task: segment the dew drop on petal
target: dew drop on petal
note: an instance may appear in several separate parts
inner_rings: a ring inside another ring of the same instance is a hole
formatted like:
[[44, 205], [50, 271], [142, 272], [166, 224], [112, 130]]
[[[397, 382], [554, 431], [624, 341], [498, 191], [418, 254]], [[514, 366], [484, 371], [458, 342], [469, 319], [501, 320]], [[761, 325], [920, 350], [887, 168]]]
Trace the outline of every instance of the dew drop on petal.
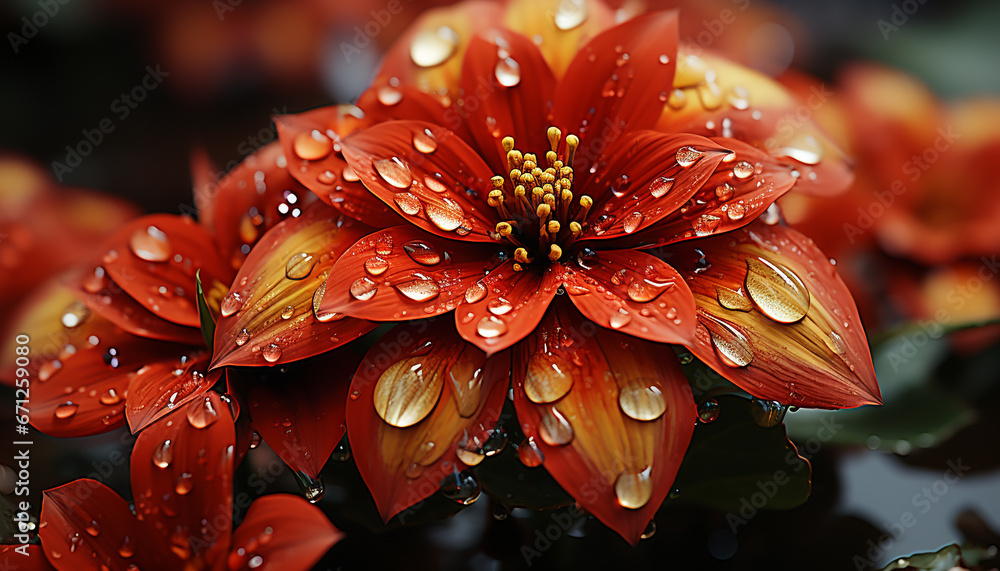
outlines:
[[377, 284], [365, 276], [354, 281], [350, 287], [350, 294], [356, 299], [360, 301], [365, 301], [372, 298], [377, 291]]
[[118, 393], [114, 388], [109, 388], [101, 394], [99, 401], [103, 404], [109, 406], [117, 404], [122, 400], [120, 395]]
[[179, 495], [186, 495], [194, 488], [194, 480], [192, 474], [185, 472], [179, 476], [175, 486], [175, 492]]
[[152, 456], [152, 461], [154, 465], [160, 468], [165, 469], [169, 467], [173, 458], [173, 444], [171, 440], [167, 439], [154, 449]]
[[665, 195], [672, 189], [674, 182], [674, 178], [662, 177], [658, 177], [649, 185], [649, 191], [654, 198], [659, 198]]
[[366, 271], [373, 276], [377, 276], [382, 274], [388, 269], [389, 265], [387, 260], [379, 256], [373, 256], [365, 261], [364, 266]]
[[521, 82], [521, 72], [520, 65], [513, 59], [509, 57], [499, 59], [495, 68], [495, 76], [500, 85], [507, 87], [515, 87]]
[[440, 203], [430, 203], [425, 206], [425, 211], [428, 218], [437, 227], [444, 231], [452, 231], [458, 229], [464, 221], [465, 217], [465, 213], [459, 204], [450, 198], [442, 198]]
[[287, 260], [285, 268], [285, 274], [288, 279], [296, 280], [300, 280], [309, 276], [317, 261], [312, 254], [305, 252], [300, 252], [293, 255]]
[[723, 286], [716, 286], [717, 295], [717, 299], [720, 306], [729, 310], [747, 312], [753, 309], [752, 303], [743, 295], [742, 290], [736, 291], [730, 289]]
[[243, 300], [241, 295], [234, 291], [230, 291], [223, 300], [220, 307], [220, 312], [222, 317], [227, 317], [239, 311], [243, 306]]
[[753, 419], [756, 424], [764, 428], [771, 428], [781, 424], [784, 418], [787, 408], [777, 401], [772, 401], [760, 399], [753, 399], [751, 409], [751, 414]]
[[57, 406], [54, 411], [54, 416], [59, 419], [68, 419], [75, 415], [79, 408], [79, 405], [71, 401], [67, 401]]
[[627, 386], [620, 388], [618, 398], [619, 406], [626, 415], [636, 420], [643, 421], [651, 421], [663, 415], [666, 410], [667, 403], [659, 387], [648, 382], [638, 380], [630, 382]]
[[588, 6], [586, 0], [562, 0], [557, 7], [554, 18], [555, 26], [560, 30], [567, 31], [578, 27], [584, 23], [588, 16]]
[[745, 216], [746, 210], [743, 204], [737, 202], [728, 205], [727, 211], [727, 215], [731, 221], [737, 221], [741, 219]]
[[246, 344], [250, 337], [250, 335], [247, 329], [243, 328], [237, 335], [235, 339], [236, 345], [240, 347]]
[[449, 26], [441, 26], [435, 29], [423, 30], [414, 36], [410, 49], [410, 57], [416, 66], [428, 68], [440, 65], [453, 56], [460, 42], [460, 38], [457, 32]]
[[215, 408], [210, 397], [204, 396], [197, 401], [188, 406], [186, 414], [187, 419], [190, 425], [198, 429], [203, 429], [215, 423], [219, 418], [219, 413]]
[[500, 316], [508, 313], [514, 308], [510, 301], [502, 297], [498, 297], [491, 300], [487, 305], [488, 311], [494, 315]]
[[484, 338], [493, 338], [498, 337], [506, 333], [508, 330], [506, 323], [500, 319], [494, 316], [486, 316], [481, 319], [477, 325], [477, 334]]
[[441, 262], [441, 255], [433, 246], [421, 240], [413, 240], [403, 245], [404, 250], [413, 261], [424, 266], [434, 266]]
[[748, 269], [745, 284], [748, 295], [760, 311], [775, 321], [782, 323], [794, 323], [804, 318], [809, 309], [811, 297], [807, 288], [796, 273], [782, 264], [758, 257], [746, 259]]
[[754, 166], [750, 163], [746, 161], [739, 161], [733, 166], [732, 171], [735, 177], [741, 179], [746, 179], [754, 173]]
[[648, 467], [640, 473], [632, 473], [624, 472], [619, 475], [615, 482], [614, 488], [619, 504], [628, 509], [640, 509], [648, 503], [652, 495], [653, 487], [651, 476], [651, 467]]
[[399, 189], [408, 189], [414, 180], [410, 172], [409, 167], [396, 157], [386, 159], [378, 159], [372, 162], [377, 173], [388, 183], [392, 186]]
[[622, 223], [623, 229], [626, 233], [631, 234], [637, 230], [643, 219], [643, 214], [638, 211], [634, 211], [623, 219]]
[[736, 368], [748, 366], [754, 358], [754, 352], [747, 338], [738, 330], [724, 321], [714, 320], [715, 327], [709, 327], [712, 342], [720, 359], [728, 366]]
[[553, 406], [546, 409], [542, 414], [540, 423], [538, 427], [539, 437], [547, 444], [553, 446], [565, 445], [569, 443], [573, 440], [575, 434], [568, 420]]
[[332, 150], [332, 144], [330, 138], [318, 130], [315, 129], [310, 132], [303, 132], [296, 136], [293, 143], [293, 151], [301, 159], [310, 161], [322, 159], [330, 154]]
[[475, 303], [480, 301], [485, 298], [488, 292], [486, 286], [480, 282], [476, 282], [467, 289], [464, 296], [466, 303]]
[[132, 234], [129, 241], [130, 248], [137, 257], [145, 261], [154, 262], [163, 262], [169, 259], [171, 252], [170, 244], [165, 233], [155, 226], [151, 225], [144, 229], [140, 228], [136, 229]]
[[294, 306], [288, 305], [281, 311], [280, 317], [285, 320], [290, 319], [294, 314]]
[[395, 194], [393, 197], [395, 203], [404, 214], [413, 216], [419, 214], [421, 207], [421, 200], [415, 195], [408, 192]]
[[678, 150], [675, 156], [675, 159], [678, 165], [682, 167], [688, 167], [694, 164], [703, 154], [703, 153], [689, 146], [685, 146]]
[[397, 290], [410, 300], [418, 302], [425, 302], [435, 298], [440, 294], [440, 287], [434, 279], [421, 274], [416, 274], [412, 279], [394, 285]]
[[840, 335], [832, 331], [824, 338], [824, 341], [830, 350], [839, 355], [842, 355], [846, 353], [846, 344]]
[[280, 345], [272, 342], [265, 346], [262, 350], [262, 355], [265, 360], [270, 363], [275, 363], [281, 358], [282, 352]]
[[614, 329], [619, 329], [631, 323], [632, 317], [630, 313], [623, 308], [611, 313], [609, 317], [609, 325]]
[[438, 142], [429, 128], [414, 133], [412, 141], [415, 149], [424, 154], [430, 154], [437, 150], [438, 146]]
[[522, 464], [530, 468], [536, 467], [540, 465], [544, 462], [544, 455], [533, 438], [527, 438], [517, 449], [518, 457]]
[[528, 399], [536, 403], [550, 403], [560, 399], [570, 391], [574, 380], [571, 371], [570, 364], [561, 358], [547, 353], [540, 352], [534, 354], [529, 358], [526, 369], [523, 388]]

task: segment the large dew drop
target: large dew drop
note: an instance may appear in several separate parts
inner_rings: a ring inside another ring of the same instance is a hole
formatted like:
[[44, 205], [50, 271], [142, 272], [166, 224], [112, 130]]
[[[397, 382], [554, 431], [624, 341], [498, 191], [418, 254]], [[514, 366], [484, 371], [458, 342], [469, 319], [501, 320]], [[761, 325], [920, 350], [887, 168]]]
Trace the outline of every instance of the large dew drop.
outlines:
[[667, 407], [666, 401], [659, 387], [647, 381], [638, 379], [619, 389], [618, 403], [621, 409], [628, 417], [641, 421], [652, 421], [663, 415]]
[[171, 440], [167, 439], [154, 449], [152, 456], [152, 461], [154, 465], [160, 468], [165, 469], [169, 467], [172, 461], [173, 455], [173, 444]]
[[442, 198], [440, 203], [428, 203], [425, 207], [425, 211], [427, 216], [433, 224], [442, 230], [447, 231], [453, 231], [459, 228], [464, 221], [465, 214], [461, 206], [455, 201], [449, 198]]
[[505, 57], [498, 61], [495, 68], [495, 76], [500, 85], [508, 88], [517, 86], [521, 80], [521, 71], [520, 66], [516, 61], [509, 57]]
[[417, 215], [421, 209], [421, 201], [417, 196], [409, 192], [394, 194], [393, 199], [395, 203], [403, 213], [412, 216]]
[[193, 403], [188, 407], [186, 415], [189, 424], [195, 428], [202, 429], [214, 424], [219, 418], [219, 414], [213, 405], [210, 397], [205, 396], [200, 398], [197, 402]]
[[568, 420], [553, 406], [547, 408], [542, 414], [540, 423], [538, 427], [539, 437], [547, 444], [553, 446], [557, 446], [569, 444], [573, 439], [575, 434]]
[[560, 30], [566, 31], [578, 27], [584, 23], [588, 15], [587, 4], [586, 0], [562, 0], [556, 10], [554, 21], [556, 27]]
[[718, 304], [723, 308], [735, 311], [747, 312], [753, 309], [751, 302], [743, 295], [741, 291], [737, 291], [721, 286], [716, 286]]
[[439, 264], [441, 260], [441, 256], [433, 246], [422, 240], [414, 240], [403, 244], [404, 250], [413, 261], [424, 266], [433, 266]]
[[567, 394], [573, 385], [573, 377], [570, 371], [570, 363], [557, 356], [545, 353], [535, 353], [529, 358], [524, 381], [524, 390], [527, 397], [533, 402], [542, 404], [554, 402]]
[[665, 195], [672, 189], [674, 182], [674, 178], [662, 177], [658, 177], [649, 185], [649, 191], [654, 198], [659, 198]]
[[330, 154], [332, 150], [332, 144], [329, 138], [324, 134], [318, 130], [313, 130], [308, 133], [300, 133], [295, 139], [293, 143], [293, 151], [299, 158], [310, 161], [322, 159]]
[[286, 263], [285, 274], [288, 279], [296, 280], [300, 280], [309, 276], [316, 263], [314, 256], [306, 252], [300, 252], [290, 257]]
[[388, 424], [400, 428], [411, 426], [424, 419], [433, 409], [437, 403], [443, 388], [443, 375], [435, 373], [425, 375], [420, 360], [409, 358], [398, 361], [385, 370], [377, 382], [374, 391], [374, 406], [378, 415]]
[[380, 159], [373, 161], [373, 165], [376, 171], [387, 183], [396, 188], [403, 190], [408, 189], [414, 180], [407, 165], [398, 158], [393, 157], [388, 159]]
[[440, 65], [449, 59], [455, 52], [460, 41], [458, 33], [449, 26], [441, 26], [435, 29], [423, 30], [415, 36], [410, 47], [410, 57], [417, 66], [424, 67], [432, 67]]
[[151, 225], [144, 229], [136, 229], [132, 234], [129, 241], [130, 248], [137, 257], [143, 260], [151, 262], [163, 262], [170, 258], [171, 252], [171, 248], [166, 235], [163, 231], [156, 227]]
[[682, 167], [688, 167], [694, 164], [703, 154], [703, 153], [689, 146], [684, 146], [676, 152], [675, 159], [678, 165]]
[[375, 282], [366, 277], [362, 277], [353, 282], [350, 288], [351, 295], [356, 299], [360, 301], [366, 301], [372, 298], [376, 294], [378, 287]]
[[416, 302], [427, 302], [437, 297], [440, 292], [440, 288], [435, 280], [431, 277], [420, 274], [415, 274], [412, 279], [396, 284], [395, 287], [399, 292], [409, 299]]
[[762, 313], [779, 323], [794, 323], [804, 318], [810, 307], [810, 294], [803, 282], [792, 270], [778, 263], [761, 258], [747, 258], [748, 273], [745, 279], [745, 286], [750, 298]]
[[498, 337], [506, 333], [508, 330], [506, 323], [499, 318], [494, 316], [488, 316], [482, 318], [477, 325], [477, 334], [484, 338], [493, 338]]
[[619, 475], [615, 482], [614, 488], [619, 504], [628, 509], [639, 509], [648, 503], [652, 495], [653, 487], [651, 477], [651, 467], [648, 467], [640, 473], [632, 473], [624, 472]]
[[748, 366], [754, 358], [754, 352], [747, 338], [735, 328], [727, 323], [720, 320], [714, 320], [715, 326], [710, 328], [710, 334], [713, 344], [720, 359], [728, 366], [736, 368]]

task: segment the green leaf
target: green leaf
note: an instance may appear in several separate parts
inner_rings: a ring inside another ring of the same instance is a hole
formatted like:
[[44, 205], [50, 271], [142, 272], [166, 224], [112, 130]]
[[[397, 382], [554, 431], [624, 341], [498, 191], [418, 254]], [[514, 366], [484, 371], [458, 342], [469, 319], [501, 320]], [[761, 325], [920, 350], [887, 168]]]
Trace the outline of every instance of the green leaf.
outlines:
[[798, 454], [796, 448], [788, 439], [781, 424], [767, 429], [754, 422], [751, 401], [727, 395], [718, 399], [721, 413], [713, 423], [698, 425], [675, 482], [680, 499], [705, 505], [721, 510], [736, 511], [755, 496], [763, 494], [767, 499], [765, 506], [770, 509], [789, 509], [802, 504], [810, 496], [810, 464]]
[[197, 297], [200, 321], [201, 331], [208, 347], [211, 348], [214, 346], [214, 338], [216, 322], [205, 297], [199, 269], [196, 274]]

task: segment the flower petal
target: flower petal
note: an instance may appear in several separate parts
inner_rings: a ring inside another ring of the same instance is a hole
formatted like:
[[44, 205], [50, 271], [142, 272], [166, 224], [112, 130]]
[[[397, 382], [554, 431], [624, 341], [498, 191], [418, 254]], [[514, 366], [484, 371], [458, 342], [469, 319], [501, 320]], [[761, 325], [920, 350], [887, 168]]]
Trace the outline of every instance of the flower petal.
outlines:
[[881, 402], [870, 353], [857, 310], [848, 290], [829, 261], [808, 238], [788, 228], [758, 222], [726, 234], [664, 249], [668, 260], [685, 276], [697, 302], [699, 323], [693, 343], [687, 346], [695, 355], [727, 379], [757, 397], [790, 405], [819, 408], [846, 408]]
[[331, 313], [317, 313], [329, 271], [342, 253], [368, 230], [364, 225], [340, 216], [323, 204], [317, 203], [300, 216], [283, 221], [268, 232], [250, 254], [236, 277], [233, 287], [221, 305], [221, 317], [217, 320], [212, 369], [226, 365], [263, 366], [299, 360], [331, 349], [369, 332], [375, 325], [353, 319], [340, 319]]
[[348, 166], [342, 155], [341, 139], [370, 123], [358, 107], [351, 105], [338, 105], [325, 107], [302, 113], [274, 117], [283, 154], [288, 160], [286, 176], [290, 176], [310, 190], [324, 202], [354, 219], [378, 226], [399, 224], [399, 217], [363, 186], [356, 175]]
[[557, 77], [562, 77], [576, 54], [584, 43], [614, 24], [616, 16], [610, 7], [600, 0], [513, 0], [506, 5], [504, 23], [508, 28], [527, 38], [544, 38], [538, 47]]
[[375, 79], [370, 87], [359, 96], [357, 106], [364, 114], [364, 126], [395, 120], [411, 120], [422, 121], [445, 126], [459, 130], [462, 126], [455, 116], [448, 113], [449, 107], [442, 99], [429, 94], [410, 84], [399, 84], [398, 78], [387, 78], [380, 76]]
[[[514, 401], [524, 434], [540, 448], [545, 469], [574, 497], [581, 506], [634, 545], [669, 492], [694, 430], [696, 409], [687, 379], [669, 348], [613, 332], [585, 320], [565, 303], [553, 304], [539, 328], [514, 350]], [[547, 389], [563, 387], [554, 393]]]
[[593, 251], [585, 249], [579, 253], [573, 261], [565, 264], [562, 278], [573, 304], [587, 317], [599, 325], [653, 341], [668, 343], [689, 343], [693, 338], [696, 320], [694, 299], [682, 276], [668, 264], [646, 253], [630, 250]]
[[[467, 95], [462, 111], [468, 114], [467, 123], [487, 162], [495, 173], [504, 174], [508, 172], [506, 154], [501, 142], [504, 137], [512, 135], [518, 148], [543, 158], [550, 147], [546, 135], [546, 129], [551, 123], [548, 117], [555, 93], [556, 80], [536, 45], [524, 36], [509, 32], [498, 32], [488, 41], [480, 37], [473, 38], [467, 48], [462, 74], [462, 87]], [[475, 104], [469, 101], [469, 97], [476, 97]]]
[[216, 372], [206, 375], [210, 357], [208, 351], [199, 351], [172, 361], [163, 361], [146, 365], [136, 371], [128, 385], [125, 414], [132, 433], [137, 433], [150, 424], [209, 390], [220, 378], [222, 372]]
[[315, 479], [345, 433], [345, 409], [351, 377], [361, 359], [351, 348], [341, 348], [312, 358], [287, 365], [279, 369], [232, 369], [229, 376], [230, 382], [244, 396], [255, 428], [260, 435], [290, 468]]
[[126, 293], [144, 307], [164, 319], [185, 326], [197, 328], [200, 324], [195, 297], [196, 293], [195, 274], [200, 268], [203, 279], [216, 278], [228, 284], [233, 272], [219, 259], [211, 236], [189, 217], [161, 214], [143, 216], [123, 226], [107, 244], [102, 257], [95, 261], [94, 265], [103, 267], [107, 275]]
[[132, 563], [142, 569], [179, 568], [183, 565], [172, 552], [162, 548], [146, 525], [136, 520], [124, 499], [102, 483], [89, 479], [79, 479], [59, 487], [44, 491], [39, 535], [45, 554], [56, 569], [64, 570], [89, 569], [101, 564], [112, 569], [123, 569]]
[[802, 175], [796, 184], [796, 189], [813, 194], [839, 194], [852, 182], [851, 165], [845, 154], [812, 121], [812, 115], [832, 98], [832, 92], [819, 88], [802, 103], [776, 81], [763, 74], [721, 57], [708, 54], [693, 55], [682, 50], [678, 55], [677, 69], [667, 107], [656, 125], [657, 130], [668, 132], [686, 132], [712, 137], [734, 138], [765, 149], [779, 159], [792, 159]]
[[572, 61], [558, 87], [553, 108], [557, 125], [582, 139], [573, 165], [577, 172], [586, 172], [605, 148], [627, 132], [651, 128], [661, 115], [665, 100], [661, 96], [665, 86], [673, 82], [678, 41], [677, 11], [647, 13], [600, 33], [584, 46]]
[[640, 232], [677, 211], [704, 187], [706, 180], [732, 152], [707, 138], [691, 135], [669, 135], [652, 131], [641, 131], [614, 145], [609, 152], [598, 159], [598, 170], [578, 192], [592, 197], [594, 201], [590, 222], [585, 226], [581, 238], [610, 239]]
[[333, 526], [321, 510], [300, 497], [287, 494], [273, 494], [258, 498], [251, 504], [244, 519], [233, 534], [231, 552], [228, 559], [228, 569], [235, 571], [249, 570], [266, 571], [309, 569], [336, 543], [343, 537], [343, 533]]
[[488, 359], [478, 348], [461, 341], [448, 319], [433, 321], [423, 320], [399, 325], [386, 335], [368, 352], [351, 385], [352, 393], [347, 405], [348, 436], [359, 470], [374, 497], [380, 513], [385, 520], [436, 492], [443, 478], [481, 460], [483, 455], [479, 451], [498, 418], [504, 402], [510, 358], [505, 354]]
[[514, 261], [508, 260], [466, 290], [464, 297], [456, 312], [456, 323], [458, 331], [464, 339], [491, 355], [515, 344], [531, 332], [540, 321], [545, 309], [555, 296], [561, 283], [559, 272], [549, 267], [540, 272], [530, 267], [523, 271], [514, 271]]
[[5, 545], [0, 545], [0, 560], [7, 562], [19, 558], [19, 562], [22, 566], [14, 567], [15, 571], [50, 571], [55, 568], [48, 561], [41, 545], [33, 544], [22, 545], [16, 544], [9, 544]]
[[[224, 262], [235, 271], [242, 265], [248, 253], [264, 233], [278, 223], [304, 209], [315, 197], [293, 178], [288, 157], [294, 156], [278, 142], [272, 142], [247, 155], [242, 161], [220, 179], [210, 179], [200, 199], [196, 195], [196, 203], [211, 203], [208, 212], [199, 207], [199, 221], [211, 231]], [[278, 116], [278, 131], [280, 136], [282, 125]]]
[[137, 518], [156, 529], [175, 555], [186, 560], [211, 564], [228, 551], [232, 521], [234, 426], [228, 405], [215, 392], [208, 392], [146, 428], [138, 437], [131, 455], [131, 480]]
[[353, 317], [383, 321], [394, 321], [424, 318], [454, 310], [467, 290], [489, 270], [499, 264], [497, 247], [492, 245], [468, 244], [431, 235], [410, 225], [403, 225], [373, 233], [356, 242], [335, 263], [327, 280], [321, 311], [346, 314]]
[[343, 140], [344, 156], [369, 190], [412, 224], [443, 237], [479, 242], [495, 242], [493, 235], [496, 223], [500, 221], [498, 214], [487, 202], [493, 173], [474, 150], [452, 131], [432, 124], [414, 121], [394, 121], [378, 124]]

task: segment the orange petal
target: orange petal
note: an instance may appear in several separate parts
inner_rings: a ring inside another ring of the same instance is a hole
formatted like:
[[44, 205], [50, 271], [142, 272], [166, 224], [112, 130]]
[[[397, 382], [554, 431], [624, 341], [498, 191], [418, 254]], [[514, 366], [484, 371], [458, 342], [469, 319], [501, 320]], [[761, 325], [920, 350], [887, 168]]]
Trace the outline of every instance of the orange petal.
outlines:
[[335, 263], [327, 280], [321, 311], [347, 314], [354, 317], [379, 321], [396, 321], [425, 318], [454, 310], [468, 289], [499, 263], [499, 249], [494, 245], [468, 244], [431, 235], [411, 225], [402, 225], [370, 234], [354, 244]]
[[600, 0], [513, 0], [507, 4], [504, 16], [504, 24], [509, 28], [527, 38], [541, 38], [539, 49], [557, 77], [562, 77], [582, 46], [595, 36], [614, 25], [615, 15], [610, 7]]
[[699, 324], [691, 351], [714, 370], [754, 396], [791, 405], [820, 408], [846, 408], [881, 402], [866, 337], [851, 295], [828, 259], [814, 246], [811, 240], [788, 228], [757, 223], [719, 236], [667, 247], [663, 254], [687, 279], [698, 306]]
[[486, 201], [492, 187], [490, 180], [493, 174], [474, 149], [470, 147], [457, 135], [446, 128], [415, 121], [392, 121], [371, 127], [343, 140], [344, 156], [369, 190], [409, 222], [434, 234], [458, 240], [495, 243], [494, 230], [501, 217]]
[[21, 545], [9, 544], [0, 546], [0, 560], [7, 562], [16, 560], [22, 565], [16, 568], [17, 571], [50, 571], [55, 569], [48, 561], [41, 545], [33, 544]]
[[613, 332], [585, 320], [565, 303], [553, 304], [539, 328], [514, 350], [514, 403], [525, 435], [538, 446], [544, 459], [542, 464], [579, 504], [634, 545], [669, 492], [694, 430], [696, 409], [687, 379], [667, 347]]
[[138, 437], [131, 455], [131, 480], [137, 518], [157, 531], [171, 551], [197, 568], [199, 564], [209, 566], [227, 553], [232, 522], [234, 429], [229, 407], [215, 392], [208, 392], [147, 427]]
[[505, 395], [509, 357], [505, 354], [488, 359], [483, 352], [459, 338], [448, 319], [431, 322], [426, 320], [399, 325], [384, 336], [369, 352], [354, 378], [347, 407], [348, 435], [359, 470], [374, 497], [380, 513], [385, 520], [438, 491], [442, 479], [482, 460], [480, 449], [500, 415]]
[[[196, 203], [209, 203], [207, 212], [199, 205], [199, 220], [213, 235], [223, 262], [235, 271], [239, 269], [250, 250], [265, 232], [283, 220], [295, 216], [316, 198], [293, 178], [288, 167], [291, 155], [277, 142], [272, 142], [247, 155], [242, 161], [220, 179], [213, 174], [205, 189], [196, 195]], [[278, 123], [279, 137], [282, 123]]]
[[455, 314], [457, 329], [463, 338], [491, 355], [515, 344], [531, 332], [541, 319], [545, 309], [555, 296], [560, 285], [560, 272], [552, 267], [541, 270], [531, 267], [521, 271], [514, 271], [515, 262], [508, 260], [466, 290], [464, 297]]
[[150, 424], [209, 390], [220, 379], [221, 371], [205, 375], [210, 357], [207, 351], [199, 351], [172, 361], [164, 361], [147, 365], [136, 371], [128, 386], [125, 412], [131, 432], [136, 434]]
[[257, 498], [250, 506], [242, 522], [233, 534], [231, 550], [228, 560], [228, 569], [234, 571], [251, 570], [264, 571], [310, 569], [336, 543], [343, 537], [343, 533], [333, 526], [321, 510], [300, 497], [284, 494], [275, 494]]
[[124, 569], [130, 565], [145, 569], [169, 567], [180, 568], [183, 564], [157, 540], [149, 527], [136, 520], [124, 499], [102, 483], [89, 479], [80, 479], [59, 487], [44, 491], [39, 535], [45, 554], [56, 569], [65, 570], [90, 569], [100, 565], [113, 569]]
[[599, 325], [653, 341], [668, 343], [688, 343], [693, 338], [696, 322], [694, 298], [680, 274], [668, 264], [648, 254], [632, 250], [593, 251], [584, 248], [573, 261], [565, 264], [562, 278], [573, 304], [587, 317]]
[[357, 222], [338, 216], [322, 203], [316, 203], [300, 216], [282, 222], [269, 231], [250, 255], [235, 279], [233, 287], [221, 304], [221, 316], [217, 321], [212, 369], [226, 365], [261, 366], [290, 362], [320, 353], [357, 338], [374, 328], [373, 324], [328, 313], [317, 313], [330, 269], [347, 248], [370, 229]]
[[673, 90], [656, 128], [665, 132], [686, 132], [712, 137], [734, 138], [767, 150], [776, 157], [792, 159], [801, 175], [796, 184], [797, 189], [814, 194], [836, 194], [845, 190], [852, 181], [850, 164], [844, 153], [812, 122], [812, 113], [832, 99], [833, 93], [820, 87], [804, 101], [799, 101], [778, 82], [765, 75], [724, 58], [708, 54], [693, 55], [681, 49]]
[[678, 40], [677, 11], [647, 13], [604, 31], [587, 43], [574, 58], [559, 84], [553, 109], [557, 125], [567, 132], [580, 135], [581, 143], [573, 167], [581, 172], [593, 166], [605, 147], [610, 146], [626, 132], [652, 128], [661, 114], [665, 101], [661, 96], [663, 86], [671, 83], [675, 71]]

